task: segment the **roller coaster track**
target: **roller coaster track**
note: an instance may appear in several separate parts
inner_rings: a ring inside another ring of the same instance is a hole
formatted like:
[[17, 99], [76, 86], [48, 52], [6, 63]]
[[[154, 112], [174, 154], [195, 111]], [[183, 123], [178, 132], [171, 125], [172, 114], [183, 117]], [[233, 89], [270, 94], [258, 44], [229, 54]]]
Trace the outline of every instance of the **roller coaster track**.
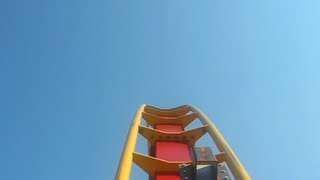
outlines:
[[[221, 180], [233, 179], [240, 180], [249, 180], [251, 179], [247, 172], [233, 151], [217, 128], [207, 116], [200, 110], [194, 106], [190, 105], [184, 105], [170, 109], [162, 109], [148, 105], [143, 104], [137, 111], [132, 122], [123, 151], [116, 175], [114, 180], [129, 180], [130, 178], [132, 164], [134, 163], [144, 170], [149, 176], [149, 180], [178, 180], [182, 179], [187, 180], [214, 180], [212, 179]], [[195, 147], [196, 141], [208, 132], [219, 152], [213, 153], [210, 147]], [[149, 141], [148, 151], [150, 154], [146, 155], [135, 152], [135, 147], [139, 133]], [[200, 120], [203, 126], [189, 130], [184, 128], [196, 119]], [[147, 126], [140, 125], [142, 119], [146, 121]]]

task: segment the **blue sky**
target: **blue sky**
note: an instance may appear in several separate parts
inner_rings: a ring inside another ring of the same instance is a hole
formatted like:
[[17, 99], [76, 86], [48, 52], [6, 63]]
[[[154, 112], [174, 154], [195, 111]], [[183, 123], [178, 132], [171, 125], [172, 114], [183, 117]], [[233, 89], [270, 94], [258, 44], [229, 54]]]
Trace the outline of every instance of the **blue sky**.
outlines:
[[[217, 125], [253, 178], [258, 180], [279, 179], [320, 179], [318, 164], [320, 157], [319, 129], [320, 111], [320, 1], [313, 0], [253, 1], [246, 0], [236, 1], [232, 0], [196, 1], [167, 0], [157, 1], [144, 0], [126, 1], [122, 0], [62, 1], [27, 1], [1, 0], [0, 6], [0, 179], [7, 180], [25, 179], [30, 180], [100, 180], [113, 179], [128, 129], [134, 113], [141, 103], [146, 103], [161, 107], [172, 107], [184, 104], [194, 104], [203, 110]], [[135, 179], [142, 178], [140, 173], [134, 175]]]

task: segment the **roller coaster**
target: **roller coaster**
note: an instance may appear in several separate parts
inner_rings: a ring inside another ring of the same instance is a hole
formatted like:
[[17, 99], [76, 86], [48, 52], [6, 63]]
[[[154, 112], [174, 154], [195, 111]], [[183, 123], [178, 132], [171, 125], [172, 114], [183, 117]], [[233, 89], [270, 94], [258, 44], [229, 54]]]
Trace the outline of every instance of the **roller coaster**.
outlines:
[[[249, 180], [251, 179], [247, 172], [233, 151], [217, 128], [207, 116], [200, 110], [194, 106], [190, 105], [184, 105], [170, 109], [162, 109], [152, 106], [143, 104], [137, 111], [132, 122], [123, 150], [116, 175], [114, 180], [130, 180], [132, 165], [134, 163], [147, 173], [150, 180], [228, 180], [232, 179], [239, 180]], [[208, 132], [219, 152], [214, 152], [210, 146], [196, 147], [196, 141], [202, 137]], [[148, 155], [135, 152], [135, 148], [137, 143], [137, 139], [139, 134], [143, 136], [148, 142]], [[188, 130], [184, 129], [196, 119], [200, 120], [202, 126]], [[147, 124], [142, 126], [142, 118]]]

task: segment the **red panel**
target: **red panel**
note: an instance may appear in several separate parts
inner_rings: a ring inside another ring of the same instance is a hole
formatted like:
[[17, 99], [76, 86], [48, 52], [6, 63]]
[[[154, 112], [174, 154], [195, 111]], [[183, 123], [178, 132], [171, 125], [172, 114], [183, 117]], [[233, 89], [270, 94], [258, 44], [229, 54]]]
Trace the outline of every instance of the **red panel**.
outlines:
[[156, 124], [156, 129], [163, 131], [170, 132], [179, 132], [183, 131], [183, 127], [180, 125], [174, 125], [162, 124], [158, 124], [157, 126]]
[[[191, 158], [188, 145], [184, 143], [180, 143], [167, 141], [157, 141], [155, 145], [155, 157], [170, 161], [189, 161], [192, 159]], [[179, 132], [184, 131], [183, 127], [180, 125], [162, 124], [158, 124], [157, 126], [156, 124], [156, 129], [167, 132]], [[155, 180], [180, 180], [181, 178], [179, 174], [180, 173], [174, 173], [158, 172], [155, 177]]]
[[157, 143], [156, 141], [155, 157], [170, 161], [189, 161], [191, 160], [190, 157], [188, 145], [183, 143], [170, 142], [166, 141], [158, 141]]
[[179, 174], [177, 173], [175, 174], [157, 174], [156, 176], [156, 180], [181, 180], [181, 178]]

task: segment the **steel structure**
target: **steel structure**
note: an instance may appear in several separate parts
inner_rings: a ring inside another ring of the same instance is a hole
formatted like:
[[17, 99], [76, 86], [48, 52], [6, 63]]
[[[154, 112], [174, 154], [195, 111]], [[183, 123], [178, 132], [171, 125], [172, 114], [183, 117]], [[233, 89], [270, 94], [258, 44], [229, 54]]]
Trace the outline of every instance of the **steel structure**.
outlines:
[[[219, 131], [206, 115], [196, 107], [189, 105], [185, 105], [170, 109], [161, 109], [145, 104], [140, 106], [133, 119], [123, 151], [115, 179], [118, 180], [130, 180], [131, 167], [133, 162], [145, 171], [149, 176], [149, 180], [178, 180], [182, 179], [187, 180], [220, 180], [224, 179], [249, 180], [251, 179], [239, 160]], [[196, 147], [195, 144], [198, 139], [202, 137], [205, 133], [209, 133], [213, 141], [220, 152], [214, 154], [210, 147]], [[135, 152], [136, 141], [139, 133], [149, 141], [148, 151], [150, 154], [146, 155]], [[204, 126], [189, 130], [184, 130], [189, 124], [196, 119], [199, 119]], [[147, 126], [141, 126], [141, 120], [143, 119], [147, 122]]]

